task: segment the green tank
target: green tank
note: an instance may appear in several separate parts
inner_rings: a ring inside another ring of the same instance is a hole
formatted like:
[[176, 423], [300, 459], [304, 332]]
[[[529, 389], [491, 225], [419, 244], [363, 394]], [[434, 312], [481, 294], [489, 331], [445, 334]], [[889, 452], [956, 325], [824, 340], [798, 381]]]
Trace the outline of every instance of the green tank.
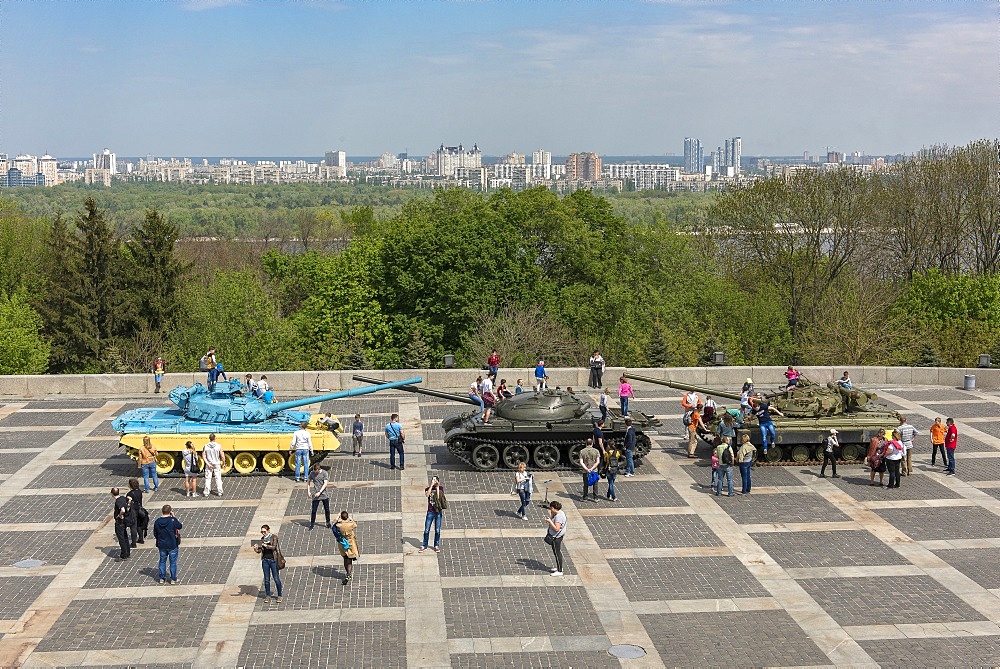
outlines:
[[[482, 422], [477, 403], [466, 396], [407, 385], [396, 389], [477, 406], [476, 410], [459, 413], [443, 420], [441, 424], [446, 433], [445, 444], [454, 456], [480, 471], [490, 471], [499, 468], [515, 469], [522, 460], [538, 470], [577, 469], [578, 456], [601, 414], [583, 392], [573, 393], [563, 390], [527, 391], [496, 403], [489, 423]], [[651, 449], [651, 441], [645, 431], [661, 425], [654, 417], [638, 411], [628, 411], [637, 435], [634, 457], [636, 466]], [[620, 409], [609, 406], [607, 419], [603, 430], [607, 444], [624, 451], [625, 424]], [[355, 376], [356, 381], [370, 382], [369, 377]]]
[[[863, 460], [872, 437], [884, 430], [898, 427], [900, 414], [877, 402], [877, 394], [854, 389], [848, 390], [832, 382], [825, 385], [814, 383], [801, 376], [796, 387], [762, 395], [785, 416], [772, 415], [776, 436], [775, 447], [769, 448], [766, 461], [776, 464], [801, 464], [822, 459], [826, 441], [831, 429], [836, 429], [840, 448], [837, 458], [842, 462], [855, 463]], [[726, 412], [739, 414], [740, 394], [626, 373], [628, 379], [699, 393], [703, 401], [707, 395], [734, 401], [728, 409], [720, 405], [716, 417], [706, 423], [711, 434], [700, 435], [707, 443], [717, 443], [716, 430], [719, 421]], [[762, 438], [756, 417], [750, 416], [737, 425], [736, 438], [738, 444], [744, 434], [749, 434], [752, 442], [761, 449]]]

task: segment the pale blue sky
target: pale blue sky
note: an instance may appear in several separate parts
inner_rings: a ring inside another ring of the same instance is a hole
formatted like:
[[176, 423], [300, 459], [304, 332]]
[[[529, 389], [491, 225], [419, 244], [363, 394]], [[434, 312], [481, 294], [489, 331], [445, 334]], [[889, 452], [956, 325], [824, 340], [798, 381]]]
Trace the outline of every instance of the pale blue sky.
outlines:
[[120, 155], [317, 155], [337, 147], [357, 156], [407, 150], [424, 155], [440, 144], [477, 143], [489, 155], [545, 148], [557, 154], [589, 150], [615, 155], [681, 153], [684, 136], [701, 137], [707, 152], [730, 136], [742, 135], [744, 155], [816, 153], [828, 146], [844, 151], [909, 152], [934, 143], [958, 144], [999, 134], [1000, 118], [1000, 44], [997, 0], [696, 1], [384, 2], [373, 1], [309, 2], [2, 0], [0, 12], [0, 151], [83, 156], [108, 146]]

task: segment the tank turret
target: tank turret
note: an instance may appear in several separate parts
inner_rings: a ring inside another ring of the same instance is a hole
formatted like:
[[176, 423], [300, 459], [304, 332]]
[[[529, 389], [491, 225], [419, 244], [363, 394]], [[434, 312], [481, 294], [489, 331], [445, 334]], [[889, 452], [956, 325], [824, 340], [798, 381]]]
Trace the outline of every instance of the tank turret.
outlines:
[[667, 380], [662, 380], [644, 376], [627, 373], [623, 375], [628, 379], [652, 384], [670, 387], [675, 389], [699, 393], [734, 400], [739, 403], [742, 394], [718, 390]]
[[270, 403], [251, 397], [239, 379], [217, 384], [214, 393], [199, 383], [189, 387], [175, 387], [168, 395], [176, 408], [156, 407], [135, 409], [126, 412], [112, 422], [112, 427], [121, 434], [118, 446], [124, 446], [131, 457], [136, 458], [146, 436], [157, 451], [157, 469], [160, 474], [168, 474], [178, 468], [185, 445], [189, 440], [199, 451], [213, 433], [227, 454], [222, 473], [234, 469], [241, 474], [255, 473], [260, 465], [265, 473], [278, 474], [287, 466], [294, 467], [287, 457], [291, 436], [305, 422], [313, 438], [314, 462], [340, 446], [336, 436], [341, 423], [331, 416], [329, 420], [310, 413], [293, 409], [326, 401], [368, 394], [422, 382], [420, 376], [397, 382], [380, 382], [375, 385], [277, 403]]

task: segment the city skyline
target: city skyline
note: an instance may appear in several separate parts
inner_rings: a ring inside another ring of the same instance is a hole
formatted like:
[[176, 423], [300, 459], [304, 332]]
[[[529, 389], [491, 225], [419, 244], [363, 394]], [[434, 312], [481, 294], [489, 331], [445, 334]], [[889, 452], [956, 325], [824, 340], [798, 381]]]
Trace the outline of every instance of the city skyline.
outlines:
[[910, 153], [930, 144], [959, 144], [997, 134], [997, 7], [977, 2], [837, 3], [709, 2], [534, 3], [244, 3], [217, 0], [178, 3], [1, 3], [0, 19], [3, 53], [4, 104], [0, 112], [0, 150], [85, 156], [109, 145], [121, 156], [166, 155], [240, 156], [319, 155], [332, 148], [367, 157], [387, 149], [426, 155], [441, 143], [476, 142], [491, 156], [542, 145], [555, 156], [590, 150], [602, 155], [682, 155], [684, 137], [700, 138], [707, 152], [727, 137], [743, 136], [745, 155], [794, 155], [827, 147], [873, 154]]

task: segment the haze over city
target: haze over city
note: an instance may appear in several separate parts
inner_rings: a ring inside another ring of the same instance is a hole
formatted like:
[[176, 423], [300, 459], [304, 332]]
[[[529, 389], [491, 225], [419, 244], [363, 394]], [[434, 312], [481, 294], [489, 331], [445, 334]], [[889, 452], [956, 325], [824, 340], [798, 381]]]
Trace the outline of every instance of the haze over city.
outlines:
[[266, 3], [197, 0], [171, 3], [40, 3], [20, 1], [0, 3], [0, 35], [3, 45], [0, 151], [85, 156], [110, 145], [121, 155], [318, 155], [335, 147], [353, 155], [376, 155], [385, 150], [426, 155], [442, 144], [476, 143], [490, 156], [544, 147], [558, 155], [584, 150], [617, 155], [680, 154], [685, 136], [702, 137], [712, 147], [724, 137], [743, 136], [745, 155], [790, 155], [829, 147], [872, 154], [910, 152], [935, 143], [959, 144], [995, 134], [999, 126], [997, 3], [981, 2], [498, 2], [372, 3], [352, 2]]

